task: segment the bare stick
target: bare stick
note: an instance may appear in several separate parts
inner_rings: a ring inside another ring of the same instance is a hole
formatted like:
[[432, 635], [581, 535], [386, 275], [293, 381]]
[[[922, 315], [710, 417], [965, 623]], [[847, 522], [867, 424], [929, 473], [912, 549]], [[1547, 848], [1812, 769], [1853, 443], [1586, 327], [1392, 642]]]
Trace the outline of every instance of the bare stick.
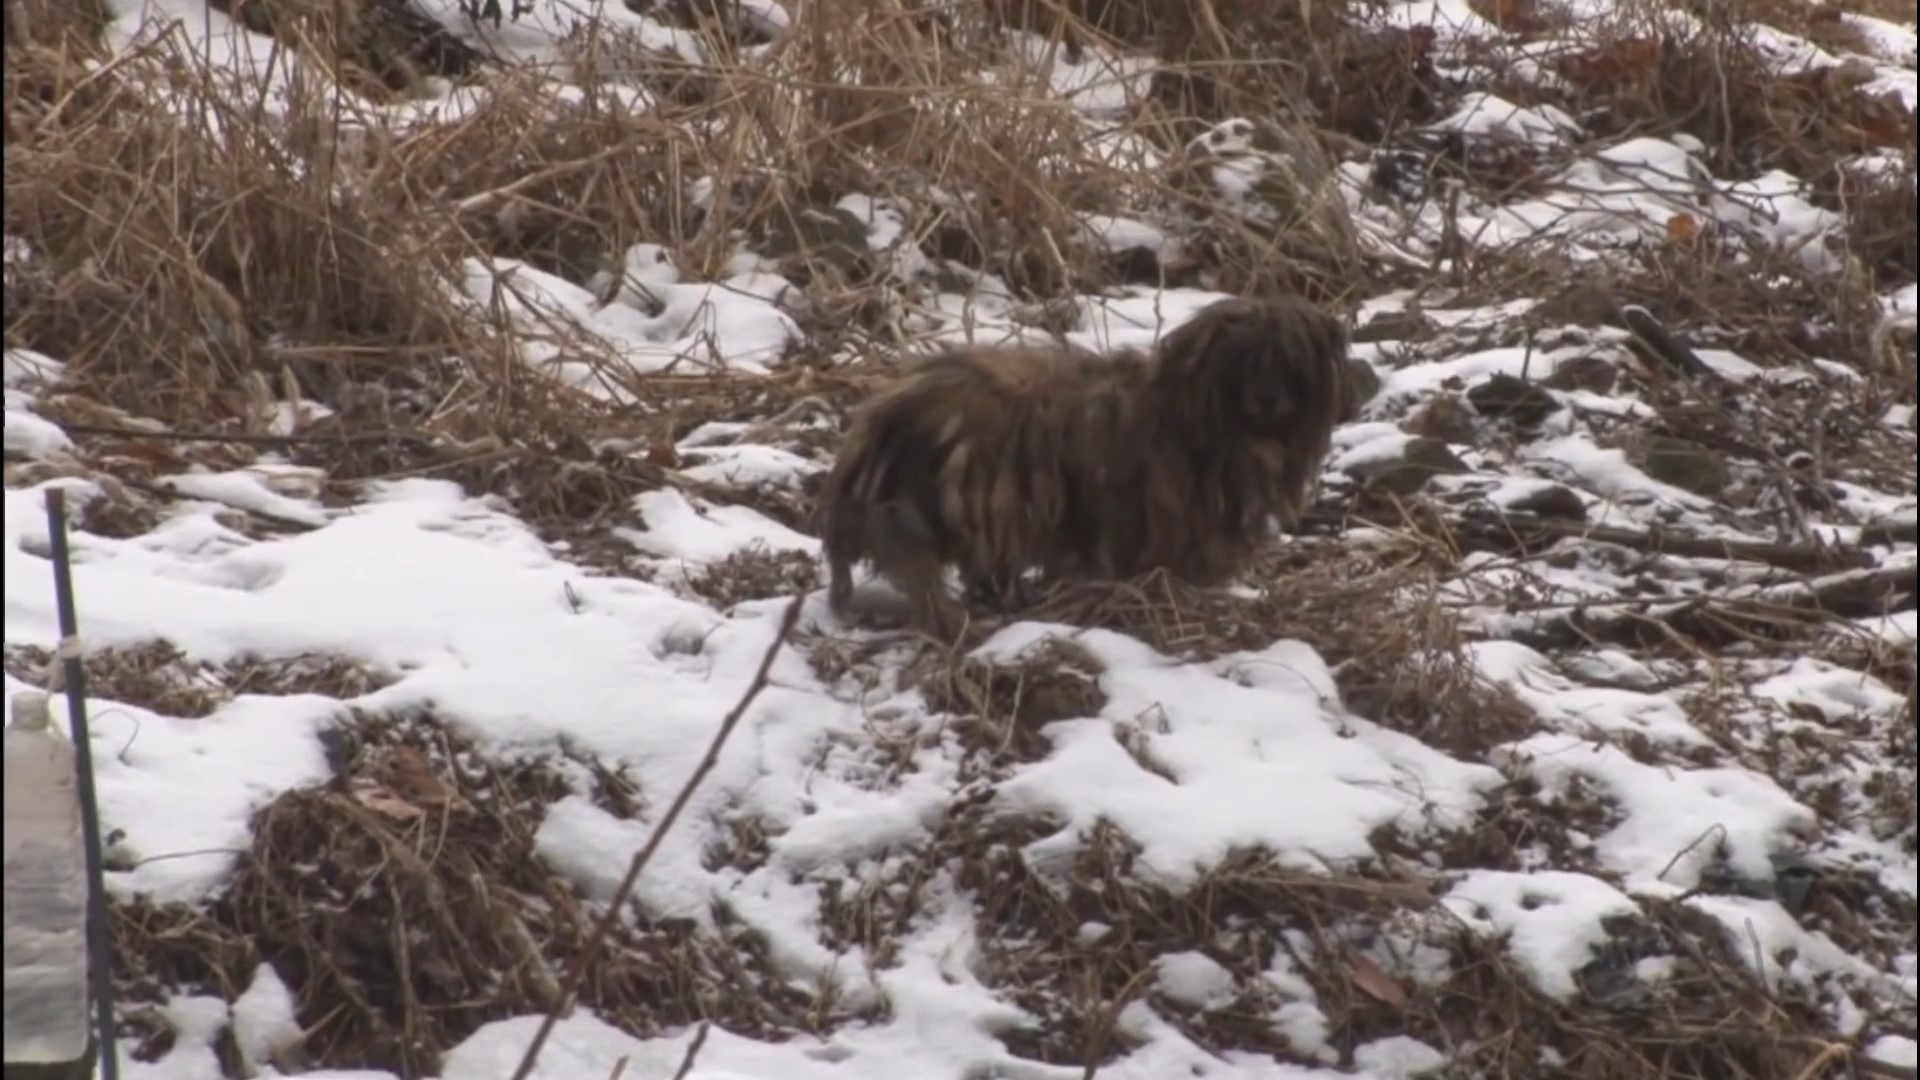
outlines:
[[71, 422], [61, 424], [67, 432], [140, 440], [179, 442], [201, 442], [267, 446], [376, 444], [402, 442], [430, 445], [435, 440], [419, 433], [397, 431], [361, 432], [303, 435], [299, 434], [271, 434], [153, 430], [114, 425]]
[[1690, 378], [1715, 377], [1717, 373], [1702, 361], [1696, 353], [1663, 325], [1646, 309], [1638, 305], [1626, 305], [1619, 308], [1619, 317], [1626, 327], [1646, 349], [1676, 373]]
[[1791, 570], [1819, 570], [1837, 566], [1859, 568], [1873, 565], [1871, 554], [1861, 548], [1814, 544], [1786, 544], [1684, 535], [1656, 527], [1644, 530], [1587, 524], [1518, 513], [1470, 519], [1452, 523], [1461, 533], [1484, 542], [1518, 544], [1523, 550], [1534, 551], [1562, 538], [1619, 545], [1649, 554], [1714, 559], [1751, 561]]
[[54, 573], [61, 668], [68, 705], [70, 732], [75, 751], [78, 792], [80, 799], [84, 855], [89, 891], [86, 917], [101, 1069], [103, 1080], [119, 1080], [111, 938], [106, 906], [103, 847], [90, 736], [85, 700], [85, 675], [79, 648], [76, 607], [69, 547], [64, 489], [55, 486], [45, 493], [51, 558]]
[[720, 724], [706, 752], [634, 858], [589, 937], [574, 960], [558, 1000], [547, 1013], [514, 1074], [512, 1080], [527, 1080], [553, 1027], [571, 1007], [592, 960], [598, 955], [637, 879], [701, 783], [713, 769], [724, 746], [748, 708], [766, 686], [771, 665], [797, 623], [805, 595], [796, 595], [783, 613], [777, 633], [769, 645], [750, 685]]
[[702, 1021], [689, 1043], [680, 1065], [674, 1075], [673, 1080], [684, 1080], [691, 1072], [710, 1031], [710, 1021]]

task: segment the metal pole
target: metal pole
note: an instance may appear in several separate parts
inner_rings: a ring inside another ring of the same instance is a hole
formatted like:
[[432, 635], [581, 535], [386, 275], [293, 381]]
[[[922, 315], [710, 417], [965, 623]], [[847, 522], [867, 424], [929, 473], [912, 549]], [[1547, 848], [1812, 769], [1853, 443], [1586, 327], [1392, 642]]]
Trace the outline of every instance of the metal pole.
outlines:
[[47, 519], [55, 585], [58, 626], [61, 638], [58, 649], [64, 677], [72, 742], [75, 750], [86, 871], [89, 884], [87, 926], [102, 1080], [119, 1079], [111, 934], [106, 903], [103, 848], [89, 728], [85, 704], [85, 675], [79, 648], [77, 618], [68, 539], [64, 490], [55, 486], [46, 492]]

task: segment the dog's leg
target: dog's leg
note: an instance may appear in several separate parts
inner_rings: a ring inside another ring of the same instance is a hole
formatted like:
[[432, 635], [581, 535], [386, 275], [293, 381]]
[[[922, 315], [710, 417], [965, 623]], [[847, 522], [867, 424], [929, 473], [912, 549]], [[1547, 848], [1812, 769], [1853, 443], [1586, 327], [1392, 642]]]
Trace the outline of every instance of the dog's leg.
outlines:
[[921, 624], [944, 643], [951, 644], [958, 640], [970, 621], [966, 608], [953, 598], [942, 579], [941, 568], [937, 562], [929, 561], [924, 565], [915, 567], [908, 571], [903, 586], [914, 603]]
[[937, 549], [932, 527], [918, 508], [907, 502], [894, 502], [878, 507], [871, 536], [872, 556], [876, 569], [906, 597], [922, 627], [951, 643], [968, 621], [965, 610], [947, 590], [944, 579], [944, 564]]
[[966, 576], [966, 595], [968, 602], [995, 610], [1004, 610], [1010, 597], [1010, 592], [1006, 583], [999, 576], [987, 573], [973, 572]]
[[828, 601], [830, 610], [837, 616], [847, 616], [853, 591], [853, 568], [863, 553], [864, 518], [858, 519], [844, 506], [832, 505], [823, 516], [822, 546], [829, 573]]
[[853, 591], [852, 562], [830, 553], [828, 558], [830, 578], [827, 597], [830, 610], [837, 616], [843, 617], [847, 614]]

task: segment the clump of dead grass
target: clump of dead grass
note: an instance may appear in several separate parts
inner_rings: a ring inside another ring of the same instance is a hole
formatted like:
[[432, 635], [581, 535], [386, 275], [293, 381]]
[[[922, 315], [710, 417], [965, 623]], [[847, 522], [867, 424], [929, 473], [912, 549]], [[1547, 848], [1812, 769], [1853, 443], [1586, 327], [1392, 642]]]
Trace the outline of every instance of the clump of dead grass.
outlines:
[[[292, 988], [307, 1035], [302, 1057], [314, 1067], [387, 1069], [405, 1077], [440, 1075], [442, 1053], [486, 1022], [550, 1007], [558, 993], [557, 973], [585, 943], [594, 912], [535, 852], [534, 835], [547, 807], [571, 790], [547, 765], [492, 761], [432, 717], [384, 718], [364, 715], [328, 735], [334, 781], [285, 793], [260, 811], [233, 883], [204, 913], [141, 902], [116, 907], [116, 945], [136, 1001], [158, 1001], [184, 988], [235, 999], [265, 962]], [[750, 1037], [777, 1038], [831, 1017], [833, 1008], [771, 976], [772, 963], [753, 935], [725, 931], [718, 937], [684, 924], [621, 923], [582, 988], [580, 1004], [637, 1035], [710, 1018]]]
[[[315, 400], [336, 414], [292, 440], [297, 456], [329, 467], [337, 480], [426, 471], [494, 490], [506, 471], [533, 518], [600, 513], [659, 483], [658, 474], [603, 472], [609, 492], [581, 492], [564, 463], [599, 464], [577, 429], [607, 414], [604, 405], [529, 371], [504, 319], [454, 298], [454, 284], [474, 273], [478, 259], [510, 254], [560, 267], [579, 214], [503, 213], [525, 197], [567, 201], [554, 179], [643, 200], [665, 154], [628, 112], [558, 106], [508, 78], [487, 105], [422, 137], [401, 137], [296, 79], [280, 119], [229, 87], [168, 36], [91, 75], [37, 54], [10, 55], [8, 109], [22, 135], [7, 144], [5, 230], [31, 250], [28, 272], [8, 273], [7, 343], [59, 357], [69, 365], [64, 389], [110, 410], [198, 433], [259, 439], [282, 407]], [[591, 358], [596, 345], [558, 327], [556, 337]], [[629, 239], [654, 221], [628, 212]], [[54, 87], [51, 95], [14, 92], [34, 80]]]
[[1048, 639], [1013, 662], [998, 664], [971, 657], [958, 660], [936, 652], [923, 655], [918, 665], [907, 673], [903, 686], [919, 688], [933, 713], [953, 715], [955, 730], [965, 745], [994, 765], [1043, 759], [1049, 746], [1039, 729], [1055, 721], [1098, 716], [1107, 698], [1098, 681], [1105, 666], [1084, 648], [1069, 640], [1056, 637]]
[[1573, 89], [1572, 106], [1599, 135], [1690, 133], [1705, 145], [1708, 163], [1717, 175], [1749, 175], [1777, 167], [1800, 177], [1828, 177], [1841, 160], [1867, 152], [1910, 150], [1913, 144], [1913, 116], [1898, 102], [1860, 92], [1871, 73], [1849, 65], [1784, 74], [1771, 69], [1757, 41], [1751, 6], [1724, 0], [1703, 0], [1681, 7], [1697, 21], [1683, 27], [1654, 5], [1628, 4], [1592, 34], [1596, 44], [1564, 55], [1556, 66]]
[[[391, 679], [349, 659], [334, 657], [304, 657], [273, 659], [246, 656], [218, 665], [192, 660], [170, 641], [153, 642], [88, 650], [82, 661], [89, 696], [144, 708], [163, 716], [191, 719], [209, 716], [241, 694], [283, 696], [314, 694], [341, 699], [361, 696], [391, 684]], [[6, 652], [7, 670], [24, 681], [40, 685], [52, 667], [52, 652], [33, 646], [9, 646]]]
[[742, 602], [811, 591], [819, 585], [819, 563], [813, 555], [792, 549], [776, 550], [754, 548], [738, 552], [701, 568], [687, 583], [691, 591], [723, 612]]
[[429, 77], [461, 79], [471, 75], [489, 60], [485, 55], [403, 0], [351, 0], [345, 3], [315, 3], [308, 0], [209, 0], [209, 7], [233, 18], [251, 31], [271, 37], [283, 47], [326, 62], [333, 81], [356, 93], [377, 100], [424, 96]]
[[[448, 252], [416, 250], [419, 228], [390, 203], [343, 204], [330, 192], [325, 174], [296, 165], [296, 152], [235, 101], [188, 75], [130, 62], [163, 85], [125, 74], [93, 77], [62, 96], [58, 105], [29, 114], [33, 134], [7, 146], [5, 231], [31, 246], [39, 287], [8, 298], [8, 340], [60, 357], [106, 400], [167, 420], [247, 414], [237, 390], [264, 376], [278, 376], [266, 340], [275, 335], [331, 344], [336, 361], [352, 355], [477, 345], [474, 333], [443, 301], [437, 272], [449, 271]], [[294, 374], [320, 375], [311, 360]]]
[[[1577, 993], [1565, 1000], [1546, 994], [1497, 937], [1479, 937], [1434, 901], [1446, 882], [1414, 867], [1333, 873], [1288, 868], [1264, 850], [1234, 852], [1186, 889], [1150, 883], [1136, 871], [1137, 848], [1119, 831], [1100, 825], [1082, 836], [1071, 862], [1038, 866], [1025, 849], [1054, 830], [1048, 821], [992, 818], [988, 803], [941, 829], [929, 858], [953, 859], [959, 884], [978, 898], [979, 976], [1036, 1015], [1038, 1023], [1003, 1036], [1012, 1053], [1047, 1064], [1097, 1068], [1134, 1047], [1116, 1020], [1127, 1003], [1145, 1000], [1196, 1044], [1215, 1050], [1266, 1053], [1301, 1064], [1352, 1066], [1354, 1049], [1376, 1039], [1408, 1035], [1451, 1051], [1459, 1067], [1496, 1075], [1546, 1075], [1556, 1061], [1586, 1077], [1721, 1076], [1791, 1080], [1825, 1051], [1825, 1022], [1816, 1003], [1768, 989], [1747, 964], [1742, 942], [1719, 923], [1678, 903], [1652, 902], [1643, 918], [1614, 921], [1608, 941], [1579, 969]], [[1202, 1009], [1168, 996], [1155, 980], [1162, 959], [1198, 950], [1234, 980], [1230, 999]], [[1299, 1043], [1272, 1016], [1293, 998], [1267, 978], [1274, 971], [1294, 972], [1310, 986], [1325, 1040]], [[901, 889], [864, 889], [874, 907], [838, 905], [836, 926], [905, 925], [891, 905]], [[1634, 964], [1657, 956], [1673, 964], [1664, 983], [1642, 982]], [[1338, 1055], [1332, 1063], [1316, 1056], [1323, 1044]]]
[[1247, 0], [1194, 4], [1168, 0], [1071, 0], [1063, 3], [1001, 0], [987, 5], [1002, 25], [1055, 41], [1068, 57], [1077, 59], [1090, 45], [1146, 52], [1156, 60], [1151, 91], [1176, 139], [1197, 135], [1201, 124], [1238, 116], [1271, 116], [1282, 101], [1315, 115], [1332, 130], [1354, 138], [1375, 139], [1402, 126], [1432, 119], [1442, 86], [1432, 64], [1433, 34], [1429, 30], [1366, 27], [1356, 17], [1378, 7], [1364, 0], [1327, 5], [1278, 4]]
[[110, 10], [102, 0], [15, 0], [5, 6], [5, 45], [10, 66], [17, 56], [32, 50], [48, 50], [56, 54], [68, 52], [86, 54], [98, 50], [103, 31], [110, 19]]
[[1419, 551], [1351, 546], [1325, 541], [1312, 541], [1272, 553], [1247, 574], [1252, 596], [1190, 588], [1157, 573], [1131, 582], [1074, 584], [1055, 587], [1025, 616], [1124, 632], [1172, 656], [1207, 657], [1263, 648], [1280, 639], [1297, 639], [1313, 646], [1331, 667], [1345, 706], [1360, 715], [1471, 759], [1532, 729], [1532, 713], [1477, 675], [1463, 648], [1466, 638], [1452, 612], [1438, 602], [1436, 572]]
[[1847, 214], [1848, 250], [1864, 271], [1885, 288], [1914, 282], [1920, 269], [1920, 193], [1916, 187], [1916, 164], [1912, 146], [1907, 147], [1896, 169], [1862, 175], [1859, 170], [1841, 170], [1836, 179], [1834, 197], [1838, 206]]

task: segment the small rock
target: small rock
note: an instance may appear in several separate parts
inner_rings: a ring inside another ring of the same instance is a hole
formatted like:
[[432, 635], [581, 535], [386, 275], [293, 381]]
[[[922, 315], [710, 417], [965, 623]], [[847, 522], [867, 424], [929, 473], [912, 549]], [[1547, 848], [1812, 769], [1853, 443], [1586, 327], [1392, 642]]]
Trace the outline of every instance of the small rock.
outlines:
[[1413, 438], [1405, 442], [1398, 457], [1372, 460], [1355, 466], [1347, 470], [1364, 490], [1409, 495], [1421, 489], [1434, 475], [1467, 473], [1469, 467], [1451, 451], [1445, 442], [1431, 438]]
[[1457, 395], [1445, 394], [1432, 398], [1401, 423], [1402, 428], [1411, 434], [1440, 440], [1451, 444], [1472, 445], [1476, 442], [1477, 433], [1474, 414]]
[[1384, 341], [1420, 341], [1431, 337], [1436, 328], [1427, 317], [1416, 311], [1382, 313], [1356, 329], [1351, 336], [1354, 343], [1368, 343]]
[[1724, 459], [1715, 452], [1686, 441], [1662, 436], [1650, 436], [1641, 441], [1637, 455], [1640, 468], [1655, 479], [1704, 497], [1715, 498], [1722, 494], [1731, 482], [1731, 473]]
[[1617, 384], [1619, 372], [1613, 363], [1601, 357], [1589, 355], [1572, 358], [1561, 362], [1551, 374], [1540, 381], [1544, 387], [1560, 391], [1581, 390], [1603, 395], [1611, 393]]
[[1583, 522], [1587, 519], [1587, 507], [1576, 492], [1557, 484], [1538, 488], [1507, 503], [1504, 509], [1510, 513], [1529, 513], [1545, 518]]
[[1349, 358], [1346, 363], [1344, 371], [1344, 422], [1350, 422], [1357, 418], [1362, 407], [1380, 393], [1383, 384], [1378, 374], [1369, 362]]
[[1466, 398], [1482, 416], [1509, 420], [1522, 427], [1535, 428], [1549, 415], [1562, 407], [1550, 392], [1527, 380], [1504, 374], [1497, 374], [1486, 381], [1470, 388]]

